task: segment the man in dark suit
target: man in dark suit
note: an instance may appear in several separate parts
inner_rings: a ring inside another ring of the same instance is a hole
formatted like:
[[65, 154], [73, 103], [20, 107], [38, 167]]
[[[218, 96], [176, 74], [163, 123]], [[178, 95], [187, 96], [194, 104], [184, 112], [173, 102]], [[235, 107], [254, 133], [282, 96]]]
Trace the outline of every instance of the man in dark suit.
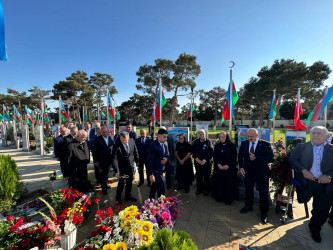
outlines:
[[60, 161], [61, 145], [62, 141], [63, 143], [64, 138], [67, 134], [67, 128], [63, 126], [61, 126], [60, 129], [60, 135], [58, 137], [54, 138], [54, 154], [57, 161]]
[[289, 157], [290, 162], [297, 172], [298, 180], [302, 188], [302, 195], [308, 202], [313, 196], [313, 205], [312, 216], [309, 225], [311, 235], [314, 241], [321, 242], [320, 230], [322, 226], [326, 221], [328, 217], [330, 207], [332, 203], [332, 198], [333, 194], [326, 191], [332, 186], [331, 179], [333, 175], [333, 145], [326, 141], [329, 136], [328, 130], [324, 127], [320, 126], [316, 126], [311, 129], [310, 134], [311, 142], [303, 143], [298, 144]]
[[134, 139], [130, 138], [127, 132], [120, 132], [120, 143], [116, 145], [113, 154], [113, 166], [115, 173], [116, 177], [119, 178], [118, 187], [117, 185], [116, 202], [117, 204], [121, 204], [121, 196], [124, 186], [126, 180], [125, 199], [127, 201], [137, 201], [137, 199], [131, 196], [132, 181], [136, 171], [135, 162], [138, 166], [139, 159], [139, 155]]
[[130, 123], [129, 122], [126, 126], [126, 131], [128, 132], [129, 136], [129, 138], [131, 138], [135, 140], [138, 138], [137, 133], [134, 131], [133, 130], [132, 124]]
[[[332, 205], [330, 210], [328, 222], [332, 227], [333, 225], [333, 202], [332, 200]], [[329, 138], [327, 140], [328, 143], [333, 144], [333, 134], [329, 134]]]
[[167, 130], [163, 129], [159, 129], [157, 139], [151, 143], [148, 148], [147, 165], [147, 170], [151, 183], [152, 183], [150, 191], [149, 198], [155, 198], [155, 194], [157, 191], [157, 196], [165, 195], [165, 188], [164, 183], [162, 178], [163, 172], [169, 156], [168, 149], [164, 144], [167, 140], [167, 136], [168, 134]]
[[244, 177], [245, 189], [245, 206], [240, 211], [240, 213], [246, 213], [253, 210], [254, 191], [254, 187], [255, 183], [257, 184], [260, 197], [261, 220], [265, 225], [268, 221], [268, 217], [267, 213], [269, 209], [269, 181], [270, 173], [268, 164], [274, 162], [274, 155], [270, 143], [259, 139], [258, 131], [254, 128], [250, 128], [247, 132], [248, 140], [242, 142], [240, 148], [238, 158], [239, 162], [240, 174]]
[[116, 130], [114, 133], [114, 141], [115, 143], [119, 141], [120, 139], [119, 140], [120, 133], [121, 131], [119, 127], [117, 125]]
[[[146, 131], [145, 129], [141, 129], [140, 132], [140, 137], [135, 140], [136, 145], [139, 153], [139, 164], [138, 168], [139, 174], [139, 182], [138, 187], [140, 187], [144, 182], [144, 167], [145, 165], [147, 169], [147, 151], [148, 147], [153, 140], [147, 137], [146, 135]], [[148, 175], [147, 170], [146, 170], [148, 186], [150, 186], [149, 176]]]
[[[91, 129], [90, 128], [89, 136], [88, 134], [89, 139], [91, 142], [95, 140], [94, 139], [98, 136], [96, 130], [96, 128], [101, 127], [99, 122], [95, 122], [95, 127]], [[89, 148], [90, 151], [94, 150], [93, 149], [93, 145], [90, 145]]]
[[69, 179], [69, 175], [68, 156], [68, 145], [74, 140], [76, 136], [78, 131], [77, 126], [76, 128], [75, 126], [70, 128], [70, 134], [69, 134], [66, 136], [64, 138], [62, 142], [59, 146], [59, 156], [61, 169], [63, 176], [64, 179], [67, 180]]
[[83, 130], [77, 131], [76, 137], [68, 146], [68, 159], [69, 181], [69, 186], [81, 192], [85, 193], [88, 191], [87, 182], [88, 173], [87, 170], [87, 165], [90, 161], [90, 154], [86, 140], [88, 134]]
[[112, 155], [114, 144], [114, 142], [112, 138], [109, 134], [109, 130], [107, 127], [103, 126], [101, 129], [101, 136], [98, 136], [94, 141], [93, 155], [94, 165], [96, 169], [95, 175], [98, 179], [101, 185], [103, 195], [107, 195], [107, 186], [108, 176], [112, 162]]

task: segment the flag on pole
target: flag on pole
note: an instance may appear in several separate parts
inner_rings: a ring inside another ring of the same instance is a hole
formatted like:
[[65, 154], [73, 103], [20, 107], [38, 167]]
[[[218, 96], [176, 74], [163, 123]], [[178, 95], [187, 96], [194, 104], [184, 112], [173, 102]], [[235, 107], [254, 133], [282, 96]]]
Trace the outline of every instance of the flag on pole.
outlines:
[[32, 113], [34, 122], [38, 121], [37, 120], [37, 116], [34, 112], [33, 115]]
[[119, 112], [116, 108], [115, 110], [115, 115], [117, 120], [120, 120], [120, 116], [121, 117]]
[[8, 61], [6, 49], [5, 40], [5, 32], [4, 17], [2, 4], [2, 0], [0, 0], [0, 61]]
[[101, 111], [100, 107], [98, 111], [100, 115], [102, 120], [106, 119], [106, 117], [102, 110]]
[[30, 125], [34, 124], [34, 122], [27, 107], [25, 107], [26, 119], [27, 124]]
[[192, 103], [190, 103], [188, 111], [188, 118], [194, 117], [193, 116], [193, 112], [195, 109], [194, 104]]
[[48, 122], [52, 121], [51, 120], [50, 115], [49, 117], [48, 111], [46, 105], [43, 105], [43, 109], [45, 120]]
[[21, 121], [21, 116], [17, 109], [15, 105], [14, 106], [14, 119], [16, 123], [20, 123]]
[[115, 113], [115, 112], [112, 101], [110, 95], [109, 90], [107, 94], [108, 98], [108, 107], [109, 117], [109, 121], [113, 121], [116, 120]]
[[83, 119], [84, 121], [88, 121], [88, 115], [86, 110], [83, 106]]
[[0, 122], [4, 121], [3, 120], [3, 117], [1, 113], [0, 115]]
[[155, 112], [155, 108], [153, 108], [152, 111], [151, 121], [153, 124], [156, 120]]
[[157, 96], [157, 100], [155, 108], [155, 115], [156, 119], [160, 119], [160, 111], [165, 105], [167, 101], [166, 100], [166, 96], [165, 98], [164, 92], [162, 88], [162, 86], [159, 91]]
[[60, 106], [59, 104], [61, 111], [60, 109], [61, 113], [61, 120], [64, 122], [69, 121], [69, 120], [65, 107], [61, 98], [59, 100], [60, 102]]
[[298, 104], [298, 100], [297, 98], [296, 102], [294, 114], [295, 131], [308, 130], [307, 126], [304, 125], [300, 120], [300, 115], [303, 114], [303, 111], [301, 103]]
[[272, 99], [271, 106], [271, 107], [269, 115], [269, 120], [273, 121], [273, 120], [276, 115], [276, 97], [274, 94]]
[[320, 116], [320, 111], [322, 107], [324, 99], [325, 99], [326, 95], [325, 93], [324, 95], [320, 100], [319, 102], [314, 108], [309, 115], [306, 121], [306, 123], [309, 123], [311, 121], [316, 121]]
[[319, 114], [320, 116], [323, 112], [325, 108], [328, 103], [333, 101], [333, 85], [328, 91], [323, 101], [323, 102], [322, 106], [320, 110], [320, 114]]
[[9, 122], [10, 120], [10, 116], [8, 111], [6, 107], [4, 106], [3, 105], [4, 113], [4, 122]]
[[[234, 118], [234, 105], [237, 103], [238, 99], [238, 95], [235, 86], [234, 82], [232, 82], [232, 103], [230, 100], [230, 86], [229, 84], [228, 90], [226, 96], [227, 96], [224, 107], [221, 122], [231, 120], [229, 119]], [[231, 105], [231, 117], [230, 114], [230, 109], [229, 102]]]

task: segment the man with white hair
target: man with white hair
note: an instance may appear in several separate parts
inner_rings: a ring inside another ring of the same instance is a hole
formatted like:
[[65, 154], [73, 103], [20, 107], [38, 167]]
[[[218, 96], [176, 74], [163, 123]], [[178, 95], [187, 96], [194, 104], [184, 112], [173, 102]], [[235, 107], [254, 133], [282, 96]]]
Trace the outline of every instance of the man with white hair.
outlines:
[[87, 138], [87, 132], [84, 130], [79, 130], [76, 135], [75, 139], [68, 145], [68, 153], [69, 181], [69, 186], [81, 192], [86, 193], [87, 191], [87, 180], [88, 174], [87, 169], [87, 165], [90, 161], [90, 154], [86, 140]]
[[238, 159], [239, 163], [239, 168], [240, 174], [244, 177], [245, 191], [245, 205], [240, 211], [240, 213], [246, 213], [253, 210], [254, 194], [254, 188], [255, 184], [257, 184], [260, 197], [260, 202], [261, 220], [264, 225], [268, 222], [269, 198], [269, 182], [270, 172], [268, 164], [274, 162], [274, 155], [270, 143], [259, 139], [259, 135], [258, 131], [254, 128], [249, 128], [247, 131], [247, 136], [248, 140], [242, 141], [239, 151]]
[[[333, 175], [333, 145], [326, 141], [329, 136], [328, 130], [324, 127], [320, 126], [314, 126], [310, 132], [310, 142], [298, 144], [291, 154], [289, 158], [290, 163], [295, 169], [297, 171], [295, 176], [300, 185], [298, 189], [302, 191], [302, 201], [306, 202], [313, 198], [313, 205], [312, 216], [309, 225], [311, 235], [314, 241], [321, 242], [320, 230], [322, 226], [327, 220], [333, 194], [328, 192], [332, 187], [331, 178]], [[298, 197], [300, 194], [298, 191], [297, 193]]]

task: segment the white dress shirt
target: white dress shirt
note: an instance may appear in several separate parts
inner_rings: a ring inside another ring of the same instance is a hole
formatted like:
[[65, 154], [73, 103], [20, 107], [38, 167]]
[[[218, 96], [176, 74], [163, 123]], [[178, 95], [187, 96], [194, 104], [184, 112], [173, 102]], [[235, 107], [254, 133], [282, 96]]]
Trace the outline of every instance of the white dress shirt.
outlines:
[[103, 137], [104, 141], [105, 140], [107, 146], [108, 144], [108, 137]]
[[[254, 142], [254, 151], [255, 151], [258, 144], [259, 138]], [[253, 143], [251, 141], [249, 144], [249, 153], [251, 149]]]

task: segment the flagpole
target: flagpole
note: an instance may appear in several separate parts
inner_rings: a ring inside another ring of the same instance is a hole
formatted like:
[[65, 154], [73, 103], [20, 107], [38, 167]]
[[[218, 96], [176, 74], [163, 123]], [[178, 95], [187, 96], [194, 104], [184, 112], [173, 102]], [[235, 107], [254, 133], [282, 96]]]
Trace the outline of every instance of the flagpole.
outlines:
[[160, 126], [162, 126], [162, 87], [161, 76], [159, 79], [160, 91], [159, 89], [160, 93], [159, 103], [160, 119]]
[[[326, 106], [325, 105], [324, 114], [324, 125], [323, 125], [326, 129], [327, 121], [327, 110], [328, 102]], [[328, 87], [326, 87], [326, 92], [325, 90], [326, 94], [327, 96], [328, 91]]]
[[59, 114], [59, 131], [60, 133], [61, 121], [61, 104], [60, 99], [61, 101], [61, 96], [59, 96], [59, 112], [58, 110]]
[[82, 123], [84, 126], [85, 121], [84, 114], [85, 109], [83, 104], [82, 107], [83, 108], [82, 111]]
[[233, 103], [232, 98], [232, 90], [233, 92], [232, 85], [232, 67], [235, 65], [233, 64], [234, 65], [230, 67], [230, 76], [229, 91], [230, 89], [229, 98], [229, 102], [231, 103], [228, 103], [229, 107], [230, 116], [229, 123], [229, 134], [231, 141], [232, 139], [232, 107]]
[[[298, 92], [297, 96], [298, 94], [297, 99], [297, 121], [300, 117], [299, 116], [300, 102], [300, 88], [298, 88]], [[299, 138], [299, 131], [296, 132], [296, 137]], [[295, 125], [296, 127], [296, 124]]]
[[17, 116], [15, 112], [15, 105], [13, 105], [14, 116], [13, 129], [13, 135], [16, 142], [16, 121], [15, 117]]
[[114, 107], [115, 119], [113, 121], [113, 128], [114, 134], [115, 136], [116, 126], [117, 117], [116, 110], [116, 104], [113, 98], [112, 97], [113, 104], [114, 102]]
[[[192, 111], [193, 107], [192, 106], [194, 101], [193, 100], [193, 87], [191, 93], [191, 97], [190, 112], [191, 116], [190, 131], [190, 140], [192, 143], [192, 128], [193, 122], [192, 118], [193, 116]], [[208, 134], [207, 137], [208, 139]]]
[[[273, 126], [272, 124], [273, 128], [272, 126], [273, 130], [273, 144], [275, 141], [275, 116], [277, 115], [274, 115], [274, 109], [273, 111]], [[273, 98], [276, 99], [276, 95], [275, 97], [276, 93], [276, 91], [274, 88], [273, 93]], [[274, 103], [274, 100], [273, 101]]]
[[44, 155], [44, 127], [43, 122], [44, 118], [43, 105], [43, 98], [41, 98], [41, 112], [42, 110], [41, 115], [41, 128], [40, 139], [41, 151], [41, 155]]
[[107, 90], [107, 120], [106, 125], [107, 123], [107, 127], [109, 130], [109, 107], [110, 103], [109, 102], [109, 97], [108, 99], [109, 95], [109, 90]]

